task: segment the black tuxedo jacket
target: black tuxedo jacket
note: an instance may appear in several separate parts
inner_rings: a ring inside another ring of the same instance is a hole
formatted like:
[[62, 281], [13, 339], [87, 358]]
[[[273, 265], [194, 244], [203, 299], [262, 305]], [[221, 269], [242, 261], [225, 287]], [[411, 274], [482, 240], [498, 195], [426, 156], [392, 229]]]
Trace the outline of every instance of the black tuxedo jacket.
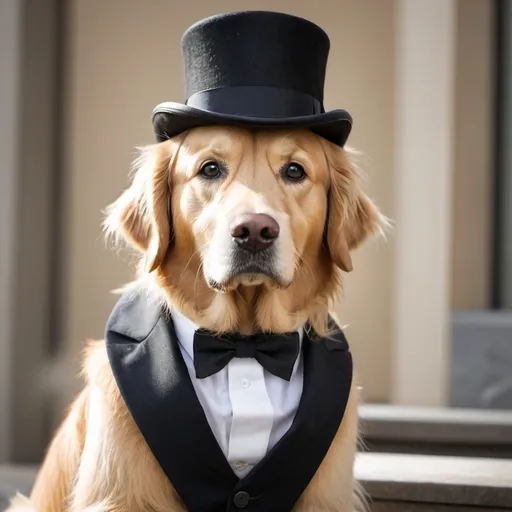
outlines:
[[245, 478], [240, 479], [235, 475], [215, 439], [195, 392], [168, 314], [157, 303], [150, 301], [144, 293], [132, 289], [122, 297], [115, 307], [107, 324], [106, 341], [109, 361], [122, 396], [139, 429], [160, 465], [190, 512], [229, 512], [243, 509], [252, 512], [285, 512], [291, 510], [317, 470], [327, 452], [343, 418], [352, 382], [352, 358], [344, 336], [340, 331], [331, 339], [319, 338], [310, 333], [303, 340], [304, 374], [303, 393], [292, 427]]

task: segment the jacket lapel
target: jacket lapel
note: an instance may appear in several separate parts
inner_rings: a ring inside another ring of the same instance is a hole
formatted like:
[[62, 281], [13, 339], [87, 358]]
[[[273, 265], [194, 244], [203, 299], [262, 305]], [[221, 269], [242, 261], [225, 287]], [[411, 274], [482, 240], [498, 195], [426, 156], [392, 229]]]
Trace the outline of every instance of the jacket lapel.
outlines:
[[135, 290], [124, 295], [116, 306], [108, 322], [106, 334], [106, 346], [111, 367], [124, 401], [153, 454], [190, 511], [225, 510], [226, 498], [238, 480], [224, 456], [210, 428], [192, 385], [185, 363], [181, 355], [171, 323], [158, 305], [149, 301], [145, 295]]

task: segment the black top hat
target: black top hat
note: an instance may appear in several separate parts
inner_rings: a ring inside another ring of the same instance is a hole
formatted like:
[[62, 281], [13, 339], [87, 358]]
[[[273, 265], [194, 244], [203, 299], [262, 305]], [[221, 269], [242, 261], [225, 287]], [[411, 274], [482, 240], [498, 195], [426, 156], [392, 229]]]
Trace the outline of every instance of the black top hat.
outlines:
[[194, 127], [224, 124], [259, 127], [304, 127], [340, 146], [344, 145], [351, 130], [352, 120], [350, 114], [344, 110], [324, 111], [323, 100], [325, 73], [330, 44], [327, 34], [317, 25], [298, 17], [274, 12], [246, 11], [213, 16], [191, 26], [184, 34], [181, 44], [185, 75], [185, 104], [167, 102], [157, 105], [153, 112], [154, 129], [158, 140], [162, 141]]

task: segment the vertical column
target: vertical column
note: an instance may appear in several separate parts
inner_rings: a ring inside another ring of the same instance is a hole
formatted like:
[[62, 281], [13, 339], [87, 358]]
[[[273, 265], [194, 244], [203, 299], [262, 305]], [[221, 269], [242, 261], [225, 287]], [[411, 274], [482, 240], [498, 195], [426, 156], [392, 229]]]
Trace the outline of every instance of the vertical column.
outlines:
[[499, 170], [500, 174], [500, 214], [497, 246], [499, 250], [499, 280], [497, 284], [499, 295], [499, 307], [508, 309], [512, 309], [512, 146], [510, 142], [512, 138], [512, 95], [511, 91], [512, 85], [512, 0], [502, 1], [501, 16], [502, 43], [499, 79], [503, 81], [500, 85], [501, 95], [499, 136], [500, 140]]
[[494, 72], [496, 28], [495, 23], [495, 1], [465, 0], [458, 3], [457, 16], [457, 35], [455, 100], [454, 153], [452, 240], [451, 285], [452, 291], [451, 304], [454, 311], [487, 309], [491, 304], [492, 282], [492, 256], [493, 208], [495, 201], [493, 195], [493, 174], [495, 137], [494, 133], [495, 111], [494, 89], [495, 85]]
[[396, 5], [396, 187], [396, 218], [395, 319], [392, 376], [392, 402], [402, 404], [431, 405], [444, 405], [447, 400], [447, 375], [449, 362], [450, 270], [451, 187], [453, 166], [453, 146], [456, 16], [456, 0], [397, 0]]
[[57, 152], [60, 94], [58, 73], [60, 18], [61, 0], [18, 0], [23, 7], [20, 67], [20, 90], [19, 128], [16, 141], [19, 153], [17, 173], [18, 189], [18, 207], [16, 217], [16, 257], [15, 292], [11, 298], [14, 307], [12, 315], [15, 327], [12, 337], [12, 401], [11, 422], [13, 429], [10, 449], [12, 459], [17, 462], [31, 462], [42, 457], [50, 432], [46, 431], [47, 384], [48, 376], [43, 366], [49, 352], [54, 289], [56, 284], [52, 261], [55, 257], [55, 221], [59, 213], [56, 209], [59, 198], [57, 194], [58, 166]]
[[0, 5], [0, 67], [1, 71], [0, 88], [0, 153], [1, 157], [0, 182], [0, 347], [0, 463], [8, 460], [10, 451], [11, 431], [10, 424], [11, 418], [12, 336], [14, 329], [12, 298], [14, 292], [15, 252], [15, 219], [17, 208], [17, 173], [18, 163], [17, 134], [19, 111], [19, 91], [21, 24], [21, 3], [17, 0], [1, 0]]
[[59, 101], [56, 62], [58, 54], [57, 36], [59, 24], [59, 0], [0, 0], [0, 262], [0, 461], [31, 462], [39, 460], [47, 443], [49, 433], [45, 429], [46, 388], [42, 367], [48, 352], [50, 328], [49, 321], [55, 284], [52, 273], [55, 195], [56, 112]]

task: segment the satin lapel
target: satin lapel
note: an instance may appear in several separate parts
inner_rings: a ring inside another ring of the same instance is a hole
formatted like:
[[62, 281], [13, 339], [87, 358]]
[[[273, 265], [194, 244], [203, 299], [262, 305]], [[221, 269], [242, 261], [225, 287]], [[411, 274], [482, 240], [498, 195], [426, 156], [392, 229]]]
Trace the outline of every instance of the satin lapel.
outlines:
[[107, 325], [106, 340], [108, 354], [112, 370], [123, 398], [138, 427], [163, 470], [191, 512], [225, 510], [226, 498], [238, 480], [224, 456], [211, 430], [195, 392], [177, 343], [177, 339], [171, 324], [165, 317], [160, 307], [135, 291], [124, 296], [116, 306]]
[[352, 382], [352, 358], [344, 334], [340, 331], [332, 340], [304, 337], [304, 381], [303, 392], [296, 416], [290, 429], [248, 476], [237, 484], [236, 488], [248, 492], [254, 499], [255, 510], [276, 511], [291, 510], [317, 470], [326, 454], [337, 432], [343, 418], [348, 400]]

